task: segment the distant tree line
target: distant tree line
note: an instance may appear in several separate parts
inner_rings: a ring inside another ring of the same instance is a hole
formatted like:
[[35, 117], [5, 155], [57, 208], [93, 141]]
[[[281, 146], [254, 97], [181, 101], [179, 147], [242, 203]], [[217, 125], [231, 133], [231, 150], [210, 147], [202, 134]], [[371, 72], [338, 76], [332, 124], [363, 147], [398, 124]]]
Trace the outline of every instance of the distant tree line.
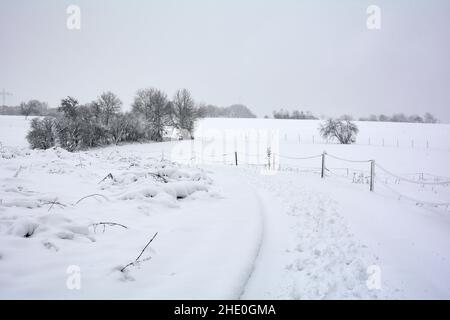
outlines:
[[31, 122], [31, 128], [27, 136], [28, 141], [32, 148], [46, 149], [55, 146], [59, 146], [67, 150], [72, 151], [122, 142], [147, 141], [162, 141], [170, 128], [177, 130], [180, 139], [193, 138], [194, 126], [199, 114], [194, 101], [189, 91], [185, 89], [178, 90], [170, 100], [164, 92], [155, 88], [148, 88], [137, 91], [130, 112], [122, 112], [122, 102], [113, 92], [104, 92], [96, 100], [86, 104], [80, 104], [77, 99], [71, 97], [63, 98], [55, 115], [40, 119], [35, 117]]
[[310, 111], [305, 111], [307, 112], [295, 110], [291, 113], [287, 110], [281, 109], [278, 111], [273, 111], [273, 118], [278, 119], [303, 119], [301, 120], [310, 119], [319, 119], [313, 115]]
[[433, 114], [426, 112], [423, 117], [418, 115], [412, 115], [408, 116], [403, 113], [398, 113], [391, 115], [393, 116], [388, 116], [383, 114], [377, 115], [370, 115], [369, 117], [365, 117], [359, 118], [359, 121], [369, 121], [392, 122], [396, 122], [419, 123], [437, 123], [440, 121], [432, 115]]
[[56, 108], [49, 108], [47, 102], [42, 102], [34, 99], [27, 102], [23, 102], [18, 106], [0, 106], [0, 115], [23, 115], [27, 118], [29, 116], [46, 116], [55, 115], [57, 111]]
[[203, 118], [256, 118], [256, 115], [252, 113], [252, 112], [247, 106], [240, 104], [236, 104], [226, 107], [219, 107], [214, 105], [208, 104], [208, 105], [204, 104], [199, 106], [199, 116]]

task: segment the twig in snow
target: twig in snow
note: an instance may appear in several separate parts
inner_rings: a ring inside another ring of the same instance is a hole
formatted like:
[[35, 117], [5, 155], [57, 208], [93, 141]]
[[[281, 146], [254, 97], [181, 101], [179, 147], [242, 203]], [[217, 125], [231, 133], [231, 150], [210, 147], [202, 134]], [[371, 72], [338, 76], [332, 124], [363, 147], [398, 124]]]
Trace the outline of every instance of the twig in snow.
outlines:
[[76, 205], [82, 201], [83, 200], [87, 198], [92, 197], [98, 196], [102, 197], [106, 200], [108, 200], [108, 198], [103, 195], [99, 194], [90, 194], [92, 195], [88, 195], [78, 200], [75, 204]]
[[53, 201], [47, 201], [43, 203], [51, 206], [49, 207], [48, 212], [52, 209], [54, 205], [57, 205], [64, 208], [65, 206], [66, 208], [66, 205], [61, 203], [58, 200], [57, 202], [57, 198]]
[[112, 174], [113, 173], [110, 173], [102, 179], [98, 184], [99, 184], [106, 180], [107, 179], [115, 180], [114, 179], [114, 178]]
[[125, 269], [130, 266], [134, 266], [138, 261], [139, 263], [139, 259], [150, 244], [155, 238], [157, 236], [158, 232], [157, 231], [154, 235], [146, 245], [143, 249], [139, 255], [134, 261], [129, 263], [120, 270], [122, 272], [124, 272]]
[[149, 174], [153, 176], [158, 179], [159, 179], [165, 183], [168, 183], [168, 181], [164, 176], [159, 173], [154, 173], [150, 172]]
[[96, 232], [96, 227], [100, 225], [103, 225], [103, 232], [105, 232], [105, 227], [108, 226], [118, 226], [122, 227], [126, 229], [128, 229], [128, 227], [124, 225], [118, 223], [110, 222], [98, 222], [100, 223], [95, 223], [90, 226], [93, 226], [94, 232]]
[[23, 168], [24, 167], [20, 166], [14, 175], [14, 178], [17, 178], [23, 169]]

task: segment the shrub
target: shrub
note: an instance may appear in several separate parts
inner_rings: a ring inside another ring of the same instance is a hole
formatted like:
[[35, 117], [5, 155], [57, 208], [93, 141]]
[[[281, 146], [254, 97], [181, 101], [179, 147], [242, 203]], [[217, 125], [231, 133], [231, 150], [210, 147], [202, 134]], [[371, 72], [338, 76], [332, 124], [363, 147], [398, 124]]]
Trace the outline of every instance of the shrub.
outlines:
[[122, 141], [134, 142], [138, 141], [145, 140], [146, 136], [146, 133], [148, 129], [146, 124], [143, 118], [135, 114], [131, 113], [124, 113], [123, 117], [126, 124], [124, 136]]
[[329, 119], [325, 123], [320, 125], [320, 133], [323, 138], [328, 140], [336, 138], [341, 144], [348, 144], [356, 142], [356, 136], [359, 131], [358, 127], [350, 121], [346, 120], [338, 120]]
[[72, 152], [80, 148], [81, 142], [81, 132], [80, 134], [81, 129], [79, 123], [68, 118], [64, 117], [60, 117], [55, 121], [56, 127], [56, 135], [55, 137], [60, 147]]
[[53, 118], [47, 117], [41, 120], [37, 118], [32, 119], [31, 124], [31, 129], [28, 133], [26, 137], [32, 149], [47, 149], [52, 147], [55, 145], [54, 132], [54, 127], [55, 123]]

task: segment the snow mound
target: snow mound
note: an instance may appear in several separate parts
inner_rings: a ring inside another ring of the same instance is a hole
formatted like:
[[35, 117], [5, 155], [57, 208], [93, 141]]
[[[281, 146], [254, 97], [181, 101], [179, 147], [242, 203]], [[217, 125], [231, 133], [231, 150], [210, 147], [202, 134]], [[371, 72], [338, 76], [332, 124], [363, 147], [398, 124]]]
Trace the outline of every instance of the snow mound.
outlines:
[[[63, 149], [34, 150], [0, 147], [0, 297], [13, 297], [16, 291], [18, 297], [28, 296], [31, 286], [35, 292], [61, 293], [60, 283], [65, 283], [66, 269], [71, 264], [82, 265], [88, 278], [101, 279], [109, 286], [123, 286], [124, 274], [117, 278], [117, 273], [111, 271], [117, 266], [132, 262], [143, 248], [150, 235], [158, 231], [164, 236], [164, 229], [169, 234], [171, 226], [166, 222], [162, 223], [161, 217], [168, 217], [169, 221], [187, 206], [191, 206], [195, 203], [207, 203], [211, 197], [218, 197], [212, 179], [200, 168], [181, 166], [172, 162], [149, 157], [145, 154], [135, 153], [124, 150], [97, 149], [87, 152], [70, 153]], [[151, 256], [159, 254], [149, 246], [140, 262], [126, 269], [127, 277], [138, 279], [137, 274], [150, 265]], [[189, 201], [185, 201], [198, 192], [205, 193], [205, 197], [194, 197]], [[24, 256], [34, 262], [30, 265], [24, 262]], [[71, 294], [63, 287], [62, 295]], [[50, 281], [44, 280], [52, 277], [57, 277]], [[23, 281], [31, 277], [35, 280]], [[5, 288], [15, 288], [13, 292]], [[190, 208], [191, 214], [196, 212]]]

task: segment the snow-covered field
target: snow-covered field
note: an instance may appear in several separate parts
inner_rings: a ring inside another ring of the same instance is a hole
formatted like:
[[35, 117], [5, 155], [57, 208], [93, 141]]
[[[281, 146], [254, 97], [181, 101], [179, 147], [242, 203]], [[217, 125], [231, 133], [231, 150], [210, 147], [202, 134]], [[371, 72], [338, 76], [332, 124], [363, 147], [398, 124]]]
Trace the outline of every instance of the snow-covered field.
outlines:
[[[115, 146], [73, 153], [57, 148], [44, 151], [28, 149], [25, 137], [29, 122], [22, 117], [0, 116], [0, 298], [118, 298], [295, 299], [450, 298], [450, 185], [450, 125], [359, 123], [360, 133], [356, 144], [347, 146], [324, 142], [318, 137], [318, 121], [246, 119], [205, 119], [200, 122], [195, 140]], [[364, 160], [375, 160], [375, 192], [369, 192], [370, 163]], [[328, 153], [325, 157], [325, 179], [319, 178], [323, 151]], [[267, 158], [267, 146], [271, 146], [271, 157]], [[144, 251], [146, 245], [156, 233], [155, 238]]]

